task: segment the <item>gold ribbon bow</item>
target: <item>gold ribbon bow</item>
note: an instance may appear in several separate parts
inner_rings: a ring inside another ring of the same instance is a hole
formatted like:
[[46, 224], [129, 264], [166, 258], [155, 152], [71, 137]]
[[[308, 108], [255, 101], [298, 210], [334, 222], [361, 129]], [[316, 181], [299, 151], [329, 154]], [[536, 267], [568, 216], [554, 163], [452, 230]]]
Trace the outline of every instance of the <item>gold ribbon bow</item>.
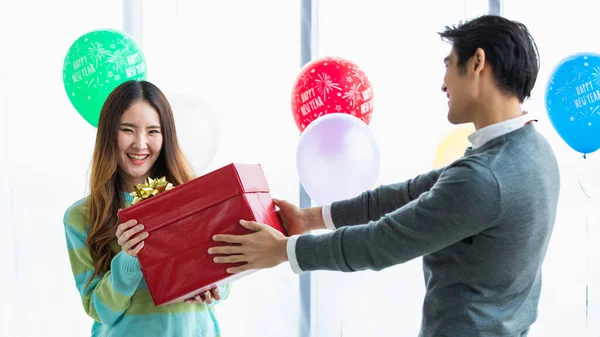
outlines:
[[147, 176], [146, 182], [141, 184], [134, 185], [134, 192], [130, 193], [134, 198], [131, 204], [134, 205], [139, 202], [145, 199], [149, 198], [172, 188], [174, 186], [166, 180], [166, 177], [157, 178], [153, 179]]

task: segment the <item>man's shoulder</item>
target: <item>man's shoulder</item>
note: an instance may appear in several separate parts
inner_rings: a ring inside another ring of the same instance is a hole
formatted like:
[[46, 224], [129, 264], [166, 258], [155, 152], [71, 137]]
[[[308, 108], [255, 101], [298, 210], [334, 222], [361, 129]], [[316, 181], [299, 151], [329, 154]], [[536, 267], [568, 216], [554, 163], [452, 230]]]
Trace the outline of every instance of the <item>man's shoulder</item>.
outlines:
[[490, 159], [480, 155], [472, 155], [463, 157], [457, 160], [443, 170], [441, 175], [446, 175], [450, 174], [456, 178], [454, 179], [464, 180], [464, 183], [475, 182], [479, 184], [486, 183], [494, 185], [498, 183], [493, 170]]

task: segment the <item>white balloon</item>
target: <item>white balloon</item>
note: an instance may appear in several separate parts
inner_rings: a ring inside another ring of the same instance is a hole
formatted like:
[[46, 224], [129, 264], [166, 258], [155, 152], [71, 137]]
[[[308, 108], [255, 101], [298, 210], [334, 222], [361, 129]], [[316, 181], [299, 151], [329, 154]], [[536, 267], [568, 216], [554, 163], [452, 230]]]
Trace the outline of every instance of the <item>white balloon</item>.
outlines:
[[209, 167], [216, 155], [220, 141], [220, 130], [218, 120], [212, 113], [209, 105], [199, 98], [192, 96], [181, 95], [173, 97], [169, 100], [173, 111], [177, 132], [178, 139], [180, 146], [199, 177], [202, 173]]
[[367, 190], [371, 189], [375, 183], [379, 172], [380, 160], [379, 148], [375, 137], [370, 127], [358, 118], [348, 114], [340, 113], [333, 113], [318, 118], [309, 125], [301, 135], [297, 148], [296, 163], [300, 181], [307, 193], [317, 205], [325, 205], [335, 201], [354, 197]]

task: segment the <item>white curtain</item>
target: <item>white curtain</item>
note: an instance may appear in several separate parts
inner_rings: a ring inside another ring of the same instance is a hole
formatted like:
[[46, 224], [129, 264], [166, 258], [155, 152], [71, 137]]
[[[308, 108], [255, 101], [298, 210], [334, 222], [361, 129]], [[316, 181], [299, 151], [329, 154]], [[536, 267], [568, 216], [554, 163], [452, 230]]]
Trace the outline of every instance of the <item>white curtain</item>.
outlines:
[[0, 34], [3, 46], [0, 55], [1, 92], [0, 99], [9, 102], [0, 105], [2, 152], [0, 199], [2, 214], [1, 228], [3, 241], [2, 248], [0, 288], [2, 293], [2, 314], [0, 318], [0, 333], [7, 337], [52, 336], [84, 336], [90, 334], [91, 322], [85, 315], [75, 287], [67, 253], [62, 220], [66, 208], [84, 195], [95, 132], [72, 108], [62, 86], [62, 64], [68, 48], [77, 37], [90, 30], [101, 28], [121, 28], [121, 2], [64, 1], [13, 1], [0, 3]]

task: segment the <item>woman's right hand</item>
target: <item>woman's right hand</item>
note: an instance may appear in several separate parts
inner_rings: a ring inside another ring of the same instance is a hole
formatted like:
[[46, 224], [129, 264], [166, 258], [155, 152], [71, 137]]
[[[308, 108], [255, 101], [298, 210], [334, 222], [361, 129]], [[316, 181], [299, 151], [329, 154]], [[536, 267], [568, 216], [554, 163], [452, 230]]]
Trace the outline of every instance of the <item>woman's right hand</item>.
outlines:
[[116, 231], [116, 235], [118, 242], [124, 252], [131, 256], [136, 256], [141, 250], [144, 246], [144, 240], [149, 236], [149, 232], [143, 232], [138, 235], [135, 235], [145, 229], [142, 224], [137, 225], [137, 221], [132, 219], [124, 223], [119, 224]]
[[195, 296], [189, 299], [186, 299], [185, 302], [189, 304], [202, 304], [206, 303], [207, 304], [211, 304], [213, 300], [213, 299], [219, 301], [221, 298], [220, 292], [218, 288], [214, 288], [202, 294], [195, 295]]
[[327, 228], [322, 215], [322, 207], [300, 208], [293, 204], [287, 201], [273, 198], [274, 205], [278, 208], [277, 213], [286, 232], [287, 236], [303, 234], [313, 230], [325, 229]]

